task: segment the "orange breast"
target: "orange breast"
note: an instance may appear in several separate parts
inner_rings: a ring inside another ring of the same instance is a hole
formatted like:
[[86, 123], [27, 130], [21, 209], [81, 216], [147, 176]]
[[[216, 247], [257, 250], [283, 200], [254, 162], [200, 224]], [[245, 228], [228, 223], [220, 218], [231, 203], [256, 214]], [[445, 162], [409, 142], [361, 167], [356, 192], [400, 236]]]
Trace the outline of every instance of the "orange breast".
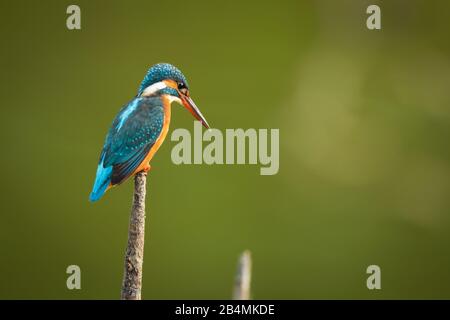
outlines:
[[164, 118], [163, 127], [161, 132], [155, 143], [152, 147], [147, 155], [143, 161], [133, 173], [132, 175], [133, 175], [147, 168], [149, 164], [150, 161], [163, 142], [168, 132], [169, 128], [170, 121], [171, 115], [171, 106], [170, 102], [168, 98], [163, 96], [162, 99], [163, 100]]

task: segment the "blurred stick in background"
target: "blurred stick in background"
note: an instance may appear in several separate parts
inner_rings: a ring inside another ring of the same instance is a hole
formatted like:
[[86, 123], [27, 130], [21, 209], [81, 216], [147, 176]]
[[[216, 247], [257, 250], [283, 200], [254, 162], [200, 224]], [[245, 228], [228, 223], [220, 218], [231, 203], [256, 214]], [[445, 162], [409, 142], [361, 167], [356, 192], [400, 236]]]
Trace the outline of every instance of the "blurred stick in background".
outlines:
[[142, 270], [144, 250], [145, 218], [146, 179], [148, 173], [144, 172], [138, 172], [135, 176], [134, 194], [129, 227], [128, 240], [125, 258], [124, 274], [121, 295], [121, 299], [126, 300], [141, 300], [142, 274]]
[[241, 255], [239, 259], [233, 295], [233, 300], [249, 300], [250, 298], [251, 271], [252, 266], [251, 255], [250, 251], [246, 250]]

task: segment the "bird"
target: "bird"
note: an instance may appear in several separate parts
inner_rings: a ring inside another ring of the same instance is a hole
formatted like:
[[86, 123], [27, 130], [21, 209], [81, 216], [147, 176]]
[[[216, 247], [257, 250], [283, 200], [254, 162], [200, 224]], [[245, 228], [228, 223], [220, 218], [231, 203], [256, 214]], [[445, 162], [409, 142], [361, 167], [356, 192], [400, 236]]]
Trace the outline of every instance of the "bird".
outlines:
[[158, 63], [149, 68], [138, 89], [137, 95], [124, 106], [120, 110], [114, 119], [105, 139], [98, 163], [94, 184], [89, 199], [93, 202], [98, 201], [110, 188], [120, 184], [137, 173], [143, 171], [148, 172], [151, 167], [149, 163], [163, 142], [168, 132], [171, 116], [171, 102], [177, 102], [186, 108], [204, 127], [209, 128], [209, 124], [190, 96], [189, 86], [185, 76], [178, 68], [168, 63]]

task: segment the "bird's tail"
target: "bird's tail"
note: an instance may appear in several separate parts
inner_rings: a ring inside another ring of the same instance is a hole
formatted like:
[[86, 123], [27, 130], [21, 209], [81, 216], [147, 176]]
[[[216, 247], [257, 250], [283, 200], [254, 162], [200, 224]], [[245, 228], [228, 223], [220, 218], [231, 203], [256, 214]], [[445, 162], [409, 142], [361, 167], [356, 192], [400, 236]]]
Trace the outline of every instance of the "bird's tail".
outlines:
[[89, 197], [90, 201], [94, 202], [100, 199], [103, 195], [107, 189], [110, 184], [111, 180], [112, 171], [113, 167], [111, 166], [107, 167], [103, 167], [103, 161], [100, 161], [100, 162], [97, 169], [96, 178], [94, 184], [93, 189]]

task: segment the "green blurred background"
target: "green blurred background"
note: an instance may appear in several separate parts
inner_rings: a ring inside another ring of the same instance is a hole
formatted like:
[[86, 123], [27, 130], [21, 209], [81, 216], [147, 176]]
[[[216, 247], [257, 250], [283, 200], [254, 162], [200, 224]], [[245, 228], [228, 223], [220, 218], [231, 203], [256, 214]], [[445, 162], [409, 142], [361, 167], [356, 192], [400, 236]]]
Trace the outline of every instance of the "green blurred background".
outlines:
[[[192, 95], [213, 128], [280, 128], [280, 172], [274, 176], [260, 176], [258, 165], [173, 165], [169, 156], [174, 143], [168, 138], [153, 161], [148, 183], [146, 238], [143, 287], [144, 299], [229, 299], [238, 256], [245, 248], [252, 251], [254, 268], [252, 294], [255, 299], [352, 298], [450, 298], [450, 37], [450, 1], [225, 1], [18, 1], [1, 1], [1, 155], [0, 298], [119, 299], [132, 193], [131, 181], [107, 193], [101, 201], [92, 205], [88, 200], [103, 139], [115, 114], [134, 94], [149, 65], [162, 61], [176, 64], [189, 79]], [[382, 12], [382, 31], [370, 31], [365, 27], [368, 4], [380, 4]], [[173, 105], [171, 128], [193, 129], [193, 117], [180, 106]], [[369, 291], [366, 287], [366, 268], [373, 263], [382, 267], [382, 290]], [[66, 7], [71, 4], [80, 5], [82, 30], [69, 31], [66, 27]], [[81, 291], [66, 289], [66, 266], [73, 264], [81, 266]]]

